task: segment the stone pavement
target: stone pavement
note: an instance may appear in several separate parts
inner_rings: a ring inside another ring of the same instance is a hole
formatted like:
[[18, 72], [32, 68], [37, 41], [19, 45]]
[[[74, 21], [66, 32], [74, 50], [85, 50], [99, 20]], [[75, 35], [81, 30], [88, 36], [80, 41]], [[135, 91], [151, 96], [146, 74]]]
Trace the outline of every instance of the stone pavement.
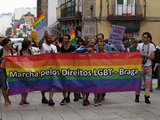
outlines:
[[[129, 92], [111, 93], [107, 93], [106, 99], [103, 103], [102, 101], [102, 106], [95, 107], [93, 106], [94, 102], [93, 100], [95, 95], [91, 94], [89, 99], [91, 103], [92, 104], [86, 107], [82, 106], [82, 99], [77, 102], [73, 102], [73, 92], [71, 95], [71, 103], [68, 104], [64, 106], [60, 106], [60, 102], [62, 98], [62, 94], [60, 93], [56, 93], [55, 92], [53, 101], [54, 100], [56, 104], [53, 108], [47, 105], [43, 104], [41, 104], [41, 96], [40, 92], [35, 92], [29, 93], [27, 101], [30, 102], [30, 105], [24, 105], [20, 106], [18, 103], [21, 101], [20, 95], [11, 96], [10, 98], [12, 102], [12, 104], [6, 107], [2, 107], [2, 120], [160, 120], [160, 91], [155, 90], [157, 86], [157, 80], [153, 80], [153, 85], [154, 91], [151, 94], [151, 104], [149, 105], [144, 103], [144, 97], [143, 92], [141, 93], [140, 102], [141, 103], [135, 103], [134, 100], [134, 96], [135, 98], [134, 92]], [[0, 101], [1, 102], [3, 106], [4, 101], [1, 96], [2, 101]], [[47, 99], [48, 97], [48, 92], [46, 95]], [[1, 115], [0, 118], [1, 120]]]

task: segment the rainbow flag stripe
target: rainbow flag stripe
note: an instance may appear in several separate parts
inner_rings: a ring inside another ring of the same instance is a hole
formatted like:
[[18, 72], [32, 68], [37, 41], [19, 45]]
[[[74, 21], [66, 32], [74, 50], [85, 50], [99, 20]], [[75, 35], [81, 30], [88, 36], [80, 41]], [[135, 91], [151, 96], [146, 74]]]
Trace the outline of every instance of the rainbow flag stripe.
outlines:
[[7, 75], [7, 79], [9, 84], [10, 94], [13, 95], [18, 94], [35, 91], [53, 91], [60, 92], [64, 91], [69, 92], [79, 92], [100, 93], [111, 92], [132, 91], [141, 91], [141, 66], [142, 62], [141, 58], [138, 53], [116, 53], [112, 54], [106, 53], [91, 53], [93, 54], [77, 53], [73, 54], [67, 53], [55, 53], [54, 56], [52, 54], [48, 53], [49, 54], [26, 56], [9, 56], [5, 58], [5, 62]]
[[46, 23], [45, 17], [43, 11], [32, 25], [36, 31], [38, 31], [42, 28], [43, 28], [44, 25], [45, 27]]
[[75, 33], [74, 24], [71, 30], [69, 35], [71, 36], [70, 43], [70, 44], [75, 46], [76, 48], [76, 37]]
[[25, 23], [25, 18], [23, 14], [21, 17], [15, 25], [14, 28], [19, 28], [21, 24]]

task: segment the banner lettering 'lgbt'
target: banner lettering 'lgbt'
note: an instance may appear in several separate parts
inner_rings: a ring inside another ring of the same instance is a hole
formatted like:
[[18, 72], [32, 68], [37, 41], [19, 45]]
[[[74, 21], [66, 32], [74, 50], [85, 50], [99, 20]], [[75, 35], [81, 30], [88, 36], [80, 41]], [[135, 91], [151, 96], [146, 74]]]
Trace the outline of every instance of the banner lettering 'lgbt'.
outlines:
[[36, 31], [38, 31], [42, 28], [44, 28], [42, 27], [46, 25], [45, 15], [44, 17], [44, 13], [43, 11], [32, 25]]
[[70, 44], [75, 46], [76, 48], [76, 37], [75, 33], [74, 24], [71, 30], [69, 35], [71, 36], [70, 43]]
[[116, 53], [112, 54], [106, 53], [90, 53], [92, 54], [78, 53], [73, 54], [67, 53], [56, 53], [53, 55], [49, 53], [41, 55], [21, 56], [9, 56], [5, 58], [6, 64], [5, 62], [10, 92], [11, 95], [35, 91], [55, 91], [60, 92], [64, 91], [77, 92], [102, 93], [109, 92], [132, 91], [141, 91], [141, 58], [138, 53]]
[[15, 25], [14, 28], [20, 28], [20, 25], [24, 23], [25, 23], [25, 18], [23, 14], [21, 17]]

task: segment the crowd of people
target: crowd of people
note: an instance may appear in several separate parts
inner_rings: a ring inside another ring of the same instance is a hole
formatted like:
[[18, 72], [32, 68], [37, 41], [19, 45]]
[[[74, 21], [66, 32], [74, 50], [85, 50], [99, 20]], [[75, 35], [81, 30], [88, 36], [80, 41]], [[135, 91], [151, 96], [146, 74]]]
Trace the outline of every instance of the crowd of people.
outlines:
[[[118, 52], [140, 52], [140, 56], [142, 56], [142, 71], [143, 69], [142, 75], [145, 80], [145, 103], [150, 104], [150, 99], [149, 101], [150, 93], [150, 85], [152, 78], [152, 61], [154, 58], [156, 49], [154, 43], [152, 42], [152, 38], [151, 34], [147, 32], [143, 33], [142, 38], [143, 39], [139, 41], [135, 39], [130, 42], [129, 41], [127, 37], [124, 37], [120, 46], [116, 45], [108, 44], [108, 40], [104, 40], [104, 36], [101, 32], [93, 38], [89, 38], [88, 36], [85, 36], [84, 39], [80, 38], [77, 39], [77, 45], [76, 47], [70, 44], [70, 35], [64, 35], [64, 37], [62, 37], [56, 38], [56, 37], [49, 34], [45, 31], [43, 38], [37, 43], [34, 38], [33, 36], [32, 40], [34, 41], [27, 40], [27, 39], [22, 42], [22, 46], [21, 50], [18, 50], [18, 48], [13, 46], [10, 39], [6, 38], [2, 40], [0, 40], [3, 47], [0, 52], [0, 59], [1, 65], [0, 70], [1, 86], [5, 102], [4, 106], [6, 106], [11, 103], [10, 99], [9, 98], [9, 93], [7, 84], [7, 80], [5, 66], [4, 64], [5, 56], [8, 56], [16, 54], [17, 55], [22, 55], [26, 56], [33, 55], [33, 50], [32, 52], [31, 46], [40, 48], [39, 49], [41, 54], [50, 53], [100, 53], [110, 53], [110, 54]], [[83, 93], [75, 92], [74, 95], [74, 100], [75, 102], [79, 100], [79, 99], [83, 99], [83, 106], [86, 106], [90, 104], [89, 99], [89, 94], [91, 93]], [[41, 91], [42, 99], [42, 103], [45, 103], [51, 106], [55, 105], [54, 101], [53, 100], [53, 96], [54, 92], [52, 91], [49, 92], [49, 101], [45, 96], [45, 92]], [[101, 93], [97, 94], [94, 94], [95, 98], [94, 99], [94, 104], [95, 106], [102, 105], [101, 101], [105, 100], [105, 93]], [[65, 104], [70, 102], [70, 92], [63, 92], [63, 98], [61, 102], [60, 101], [60, 105], [65, 105]], [[30, 103], [28, 102], [27, 101], [27, 97], [28, 93], [24, 93], [22, 94], [21, 95], [21, 100], [19, 104], [19, 105], [28, 104]], [[136, 91], [135, 94], [135, 102], [139, 102], [140, 92], [141, 91]]]

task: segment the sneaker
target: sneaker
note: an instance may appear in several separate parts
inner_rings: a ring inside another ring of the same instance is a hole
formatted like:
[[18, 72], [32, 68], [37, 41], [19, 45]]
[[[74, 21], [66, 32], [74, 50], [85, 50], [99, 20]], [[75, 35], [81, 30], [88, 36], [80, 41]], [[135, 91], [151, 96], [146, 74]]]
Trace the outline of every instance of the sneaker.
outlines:
[[45, 98], [43, 98], [42, 101], [43, 104], [48, 104], [48, 100]]
[[83, 106], [87, 106], [88, 104], [87, 100], [84, 100], [83, 102]]
[[99, 101], [95, 100], [94, 106], [98, 106], [98, 102]]
[[78, 101], [78, 98], [74, 98], [73, 102], [74, 100], [74, 102]]
[[89, 100], [86, 100], [88, 105], [90, 105], [90, 104]]
[[52, 99], [50, 101], [49, 99], [48, 105], [51, 106], [55, 105], [55, 104]]
[[60, 105], [65, 105], [67, 102], [65, 97], [61, 102]]
[[68, 96], [66, 99], [67, 104], [68, 103], [70, 102], [70, 98]]
[[98, 105], [102, 105], [101, 101], [98, 101]]

